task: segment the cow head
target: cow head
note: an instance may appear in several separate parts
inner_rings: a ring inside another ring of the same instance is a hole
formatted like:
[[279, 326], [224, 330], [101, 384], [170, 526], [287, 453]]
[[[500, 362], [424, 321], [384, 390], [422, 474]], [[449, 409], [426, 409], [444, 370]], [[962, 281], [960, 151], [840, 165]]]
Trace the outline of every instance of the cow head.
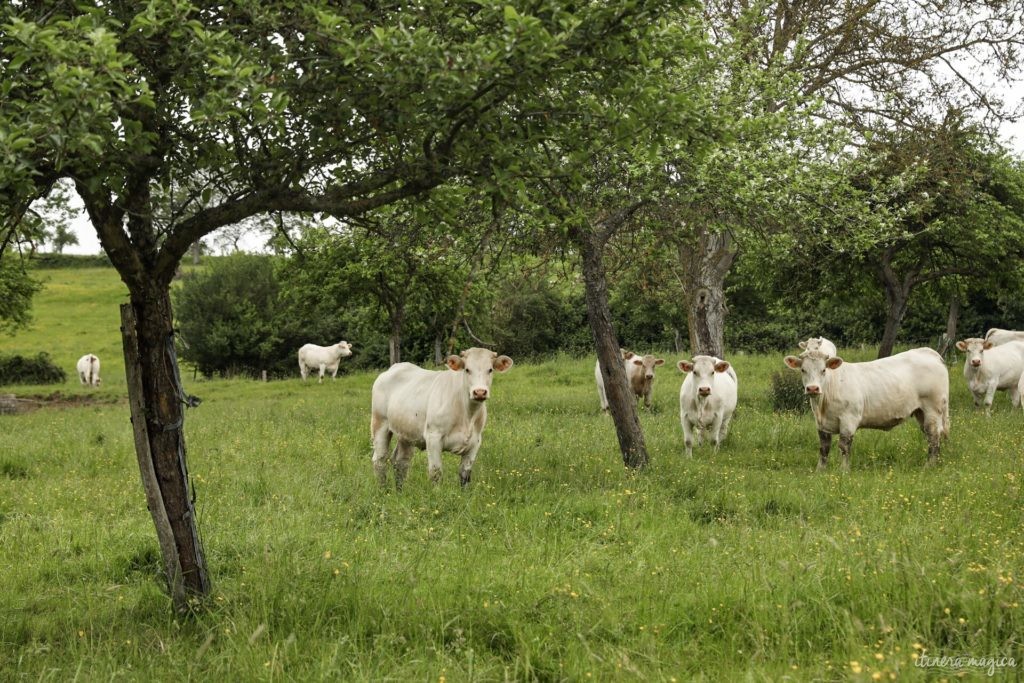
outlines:
[[628, 360], [634, 357], [635, 355], [633, 352], [626, 349], [620, 347], [620, 353], [623, 360]]
[[494, 371], [505, 372], [513, 365], [513, 361], [510, 357], [503, 355], [499, 356], [491, 350], [480, 348], [471, 348], [462, 351], [459, 356], [452, 355], [448, 357], [447, 364], [450, 370], [464, 373], [464, 385], [468, 391], [470, 400], [482, 402], [487, 400]]
[[656, 366], [660, 366], [665, 363], [664, 359], [656, 358], [652, 355], [641, 356], [636, 356], [632, 355], [626, 359], [630, 359], [633, 364], [641, 368], [642, 376], [646, 379], [651, 381], [654, 377], [654, 370]]
[[711, 395], [714, 381], [714, 373], [725, 373], [731, 365], [727, 362], [712, 356], [699, 355], [690, 360], [680, 360], [676, 366], [684, 373], [691, 373], [696, 386], [698, 397], [705, 398]]
[[839, 356], [828, 356], [818, 350], [805, 352], [799, 356], [786, 356], [784, 360], [785, 364], [792, 369], [801, 371], [805, 394], [812, 396], [820, 395], [826, 378], [826, 372], [840, 367], [844, 361]]
[[799, 342], [798, 346], [805, 351], [819, 351], [822, 344], [822, 337], [814, 338], [812, 337], [805, 341]]
[[956, 342], [956, 348], [966, 353], [966, 359], [965, 364], [971, 367], [978, 368], [982, 366], [983, 355], [984, 351], [992, 348], [992, 343], [983, 339], [977, 338], [969, 338]]
[[335, 346], [338, 348], [341, 354], [341, 357], [347, 357], [352, 355], [352, 345], [346, 341], [339, 341]]

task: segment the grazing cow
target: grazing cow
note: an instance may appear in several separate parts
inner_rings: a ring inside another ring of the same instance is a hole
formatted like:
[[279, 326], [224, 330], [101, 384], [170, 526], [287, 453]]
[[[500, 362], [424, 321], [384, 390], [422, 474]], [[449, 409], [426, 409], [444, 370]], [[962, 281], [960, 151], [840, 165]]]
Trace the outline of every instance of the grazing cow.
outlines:
[[913, 414], [917, 420], [929, 443], [929, 464], [937, 464], [941, 439], [949, 434], [949, 382], [948, 373], [940, 355], [931, 348], [917, 348], [896, 355], [867, 362], [848, 363], [836, 356], [827, 356], [819, 351], [806, 352], [798, 356], [785, 356], [787, 367], [801, 372], [805, 393], [810, 396], [820, 442], [819, 471], [826, 468], [833, 435], [838, 433], [843, 470], [849, 471], [849, 457], [854, 433], [861, 428], [889, 430]]
[[448, 370], [436, 371], [427, 370], [410, 363], [398, 363], [379, 375], [372, 386], [371, 433], [373, 445], [373, 466], [381, 485], [386, 485], [388, 453], [392, 433], [397, 437], [397, 443], [391, 458], [394, 466], [396, 487], [400, 490], [408, 470], [414, 447], [427, 451], [429, 477], [435, 483], [440, 480], [442, 450], [461, 455], [460, 482], [464, 486], [470, 482], [472, 466], [480, 447], [487, 416], [486, 401], [489, 397], [494, 371], [505, 372], [513, 365], [513, 359], [482, 348], [470, 348], [447, 358]]
[[[655, 367], [665, 364], [664, 359], [656, 358], [651, 354], [640, 356], [624, 349], [620, 349], [625, 365], [627, 383], [637, 399], [642, 398], [646, 408], [650, 409], [654, 378]], [[597, 384], [602, 411], [608, 411], [608, 403], [599, 360], [595, 366], [595, 379]]]
[[97, 387], [101, 385], [100, 372], [100, 362], [97, 356], [90, 354], [86, 354], [79, 359], [76, 366], [77, 371], [82, 385]]
[[680, 417], [687, 456], [692, 457], [693, 433], [696, 429], [698, 446], [702, 444], [704, 430], [710, 430], [710, 438], [717, 453], [720, 444], [727, 436], [728, 428], [737, 404], [737, 393], [738, 381], [734, 370], [730, 363], [712, 356], [698, 355], [691, 360], [680, 360], [676, 365], [682, 372], [687, 373], [680, 390]]
[[799, 343], [798, 346], [806, 352], [813, 351], [819, 351], [827, 356], [837, 356], [837, 349], [834, 343], [823, 337], [813, 337]]
[[319, 384], [323, 381], [325, 370], [330, 370], [332, 374], [332, 379], [335, 379], [341, 359], [352, 355], [352, 345], [345, 341], [341, 341], [331, 346], [323, 347], [313, 344], [304, 344], [298, 352], [298, 360], [300, 372], [303, 380], [306, 380], [310, 370], [319, 370]]
[[993, 346], [998, 346], [1015, 341], [1024, 341], [1024, 331], [1005, 330], [997, 328], [991, 328], [986, 334], [984, 340], [988, 342]]
[[955, 343], [958, 349], [966, 353], [966, 357], [963, 372], [976, 407], [984, 405], [986, 413], [990, 414], [994, 395], [997, 390], [1004, 390], [1008, 391], [1013, 407], [1019, 406], [1021, 401], [1018, 385], [1024, 369], [1024, 341], [1011, 341], [995, 347], [990, 341], [977, 338], [969, 338]]

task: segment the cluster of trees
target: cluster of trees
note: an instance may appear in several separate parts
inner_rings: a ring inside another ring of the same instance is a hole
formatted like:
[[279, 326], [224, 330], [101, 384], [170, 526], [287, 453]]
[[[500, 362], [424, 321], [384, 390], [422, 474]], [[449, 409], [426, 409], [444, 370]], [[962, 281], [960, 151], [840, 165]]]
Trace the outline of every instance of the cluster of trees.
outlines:
[[574, 275], [537, 288], [539, 298], [578, 296], [602, 369], [624, 463], [642, 468], [648, 455], [619, 359], [612, 304], [618, 299], [666, 313], [674, 331], [686, 331], [691, 352], [724, 355], [729, 283], [739, 295], [801, 313], [878, 291], [885, 300], [880, 352], [889, 352], [918, 294], [944, 293], [951, 314], [966, 290], [1009, 285], [1021, 256], [1021, 165], [991, 142], [990, 129], [1005, 110], [989, 88], [964, 74], [979, 63], [1004, 80], [1020, 66], [1022, 0], [1001, 2], [868, 0], [788, 2], [629, 0], [452, 3], [428, 0], [410, 5], [272, 1], [202, 5], [180, 2], [78, 4], [56, 1], [6, 4], [0, 11], [4, 107], [0, 116], [0, 257], [27, 234], [32, 207], [69, 179], [131, 297], [123, 315], [125, 344], [140, 356], [131, 399], [139, 417], [137, 448], [175, 604], [210, 588], [186, 476], [182, 396], [174, 347], [170, 282], [190, 247], [216, 229], [252, 220], [273, 225], [288, 260], [279, 270], [290, 284], [274, 292], [280, 306], [326, 306], [371, 290], [386, 323], [389, 359], [400, 359], [407, 338], [423, 335], [441, 352], [457, 334], [484, 335], [472, 327], [476, 310], [493, 310], [504, 289], [488, 281], [504, 259], [517, 265], [500, 275], [520, 294], [531, 279], [520, 269], [564, 265]]

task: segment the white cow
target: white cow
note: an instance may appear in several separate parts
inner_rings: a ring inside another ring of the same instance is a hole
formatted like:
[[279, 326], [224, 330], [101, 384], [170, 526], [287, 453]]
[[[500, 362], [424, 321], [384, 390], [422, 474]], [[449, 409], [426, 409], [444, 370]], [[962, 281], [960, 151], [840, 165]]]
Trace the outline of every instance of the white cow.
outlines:
[[948, 373], [940, 355], [931, 348], [919, 348], [869, 362], [848, 363], [836, 356], [827, 356], [819, 351], [806, 352], [800, 356], [785, 356], [787, 367], [801, 372], [805, 393], [810, 396], [820, 442], [819, 471], [826, 468], [833, 435], [839, 433], [843, 469], [849, 471], [849, 456], [854, 434], [860, 428], [890, 430], [913, 414], [929, 442], [929, 464], [937, 464], [941, 439], [949, 434], [949, 382]]
[[1019, 406], [1021, 401], [1018, 385], [1024, 370], [1024, 341], [1010, 341], [998, 346], [989, 341], [977, 338], [970, 338], [957, 342], [956, 347], [967, 354], [963, 372], [976, 407], [984, 406], [987, 414], [991, 414], [991, 407], [996, 390], [1004, 390], [1008, 391], [1013, 407]]
[[[652, 355], [641, 356], [620, 348], [620, 353], [625, 364], [624, 368], [628, 385], [637, 399], [643, 398], [645, 407], [651, 408], [651, 401], [655, 367], [663, 365], [665, 361]], [[602, 411], [607, 411], [609, 407], [599, 360], [595, 365], [595, 377]]]
[[1014, 341], [1024, 341], [1024, 331], [1006, 330], [997, 328], [991, 328], [986, 334], [984, 340], [988, 342], [993, 346], [999, 346]]
[[304, 344], [298, 352], [298, 360], [300, 372], [303, 380], [306, 380], [310, 370], [319, 370], [319, 384], [323, 381], [325, 370], [330, 370], [332, 374], [332, 379], [335, 379], [341, 359], [352, 355], [352, 345], [345, 341], [341, 341], [331, 346], [323, 347], [313, 344]]
[[698, 446], [702, 444], [704, 431], [708, 430], [716, 453], [720, 444], [727, 436], [728, 428], [737, 404], [738, 379], [730, 363], [712, 356], [698, 355], [691, 360], [680, 360], [676, 366], [687, 375], [680, 389], [680, 417], [687, 456], [692, 457], [693, 433], [696, 430]]
[[799, 342], [798, 346], [806, 352], [813, 351], [819, 351], [827, 356], [837, 356], [837, 349], [834, 343], [823, 337], [811, 337], [805, 341]]
[[100, 362], [97, 356], [90, 354], [86, 354], [79, 359], [76, 366], [77, 371], [82, 385], [97, 387], [101, 385], [100, 372]]
[[513, 365], [513, 359], [482, 348], [470, 348], [447, 358], [448, 370], [436, 371], [427, 370], [410, 363], [398, 363], [379, 375], [372, 386], [371, 433], [373, 445], [373, 466], [381, 485], [386, 485], [390, 440], [393, 433], [398, 438], [392, 457], [396, 487], [400, 489], [407, 473], [414, 447], [427, 451], [429, 478], [436, 483], [441, 479], [441, 451], [447, 451], [461, 456], [460, 479], [462, 486], [469, 484], [473, 463], [479, 450], [487, 416], [486, 406], [494, 371], [505, 372]]

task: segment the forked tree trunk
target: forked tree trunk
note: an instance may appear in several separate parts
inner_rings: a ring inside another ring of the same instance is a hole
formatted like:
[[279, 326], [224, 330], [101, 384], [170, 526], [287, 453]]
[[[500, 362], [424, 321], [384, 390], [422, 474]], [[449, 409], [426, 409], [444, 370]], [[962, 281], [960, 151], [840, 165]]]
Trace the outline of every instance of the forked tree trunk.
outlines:
[[184, 394], [181, 384], [174, 345], [169, 288], [154, 283], [148, 290], [131, 292], [131, 303], [121, 305], [122, 332], [130, 406], [138, 460], [149, 509], [155, 523], [169, 589], [175, 608], [180, 611], [187, 608], [189, 598], [208, 595], [210, 586], [204, 553], [198, 532], [192, 494], [190, 490], [184, 438]]
[[628, 385], [616, 335], [612, 326], [606, 277], [603, 261], [603, 242], [594, 234], [581, 230], [574, 235], [581, 252], [588, 320], [592, 331], [603, 378], [610, 411], [615, 427], [624, 464], [631, 468], [643, 468], [648, 462], [649, 458], [640, 424], [635, 401]]
[[727, 310], [724, 283], [736, 256], [736, 250], [731, 235], [727, 232], [714, 232], [707, 228], [697, 227], [689, 239], [679, 245], [679, 262], [684, 275], [680, 278], [687, 310], [690, 349], [691, 355], [708, 355], [724, 359], [724, 324]]

